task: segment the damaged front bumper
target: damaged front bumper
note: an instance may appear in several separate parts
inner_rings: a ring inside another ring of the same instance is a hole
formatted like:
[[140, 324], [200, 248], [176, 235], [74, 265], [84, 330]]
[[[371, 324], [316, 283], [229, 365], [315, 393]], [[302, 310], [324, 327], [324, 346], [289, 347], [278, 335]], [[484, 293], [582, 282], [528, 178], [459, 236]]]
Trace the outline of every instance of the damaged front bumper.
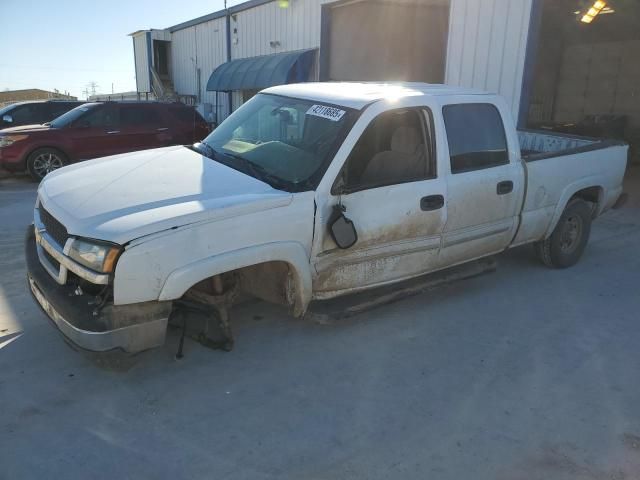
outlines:
[[27, 263], [29, 286], [34, 298], [57, 328], [72, 344], [89, 351], [101, 352], [119, 349], [129, 353], [134, 353], [162, 345], [165, 340], [167, 325], [173, 302], [148, 302], [126, 305], [114, 305], [109, 302], [101, 306], [96, 296], [84, 293], [71, 280], [61, 286], [43, 266], [39, 258], [34, 227], [30, 226], [25, 237], [25, 255]]

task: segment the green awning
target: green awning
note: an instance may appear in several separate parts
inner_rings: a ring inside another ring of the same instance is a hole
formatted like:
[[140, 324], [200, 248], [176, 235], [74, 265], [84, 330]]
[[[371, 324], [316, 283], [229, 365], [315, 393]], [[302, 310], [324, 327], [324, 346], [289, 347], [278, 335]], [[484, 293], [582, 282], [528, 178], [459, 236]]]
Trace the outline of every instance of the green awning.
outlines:
[[232, 60], [217, 67], [211, 75], [207, 83], [206, 91], [217, 91], [254, 90], [282, 84], [302, 82], [308, 81], [311, 68], [314, 62], [317, 49], [310, 49], [291, 52], [280, 53], [263, 56]]

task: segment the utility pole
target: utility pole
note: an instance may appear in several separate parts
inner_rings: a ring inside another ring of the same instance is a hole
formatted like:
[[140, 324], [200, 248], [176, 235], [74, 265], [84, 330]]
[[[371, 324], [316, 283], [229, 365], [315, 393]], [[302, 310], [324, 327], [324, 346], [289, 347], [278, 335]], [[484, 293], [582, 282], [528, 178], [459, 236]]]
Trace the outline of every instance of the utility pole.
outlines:
[[85, 99], [88, 100], [89, 98], [89, 92], [88, 88], [86, 88], [81, 92], [85, 95]]
[[96, 90], [97, 92], [98, 85], [95, 81], [91, 81], [88, 85], [87, 83], [87, 87], [90, 91], [92, 96], [93, 95], [96, 95]]

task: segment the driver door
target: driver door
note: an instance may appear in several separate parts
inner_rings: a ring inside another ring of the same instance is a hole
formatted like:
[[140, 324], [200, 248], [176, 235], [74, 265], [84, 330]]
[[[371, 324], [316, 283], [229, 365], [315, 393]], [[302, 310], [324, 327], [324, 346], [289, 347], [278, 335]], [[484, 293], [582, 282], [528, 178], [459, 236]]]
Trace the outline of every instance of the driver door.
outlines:
[[74, 158], [78, 160], [83, 160], [96, 158], [111, 155], [122, 151], [119, 144], [121, 143], [117, 109], [111, 104], [105, 104], [92, 109], [86, 114], [79, 118], [73, 125], [69, 127], [66, 133], [73, 145], [73, 150]]
[[332, 203], [342, 205], [346, 217], [354, 223], [358, 239], [352, 247], [344, 249], [338, 247], [328, 232], [331, 215], [323, 219], [318, 236], [320, 243], [313, 261], [317, 275], [314, 281], [314, 291], [317, 298], [328, 298], [349, 290], [356, 290], [409, 278], [435, 269], [437, 265], [442, 233], [446, 220], [446, 182], [437, 176], [433, 116], [428, 108], [420, 106], [385, 111], [374, 118], [366, 128], [350, 153], [332, 190]]

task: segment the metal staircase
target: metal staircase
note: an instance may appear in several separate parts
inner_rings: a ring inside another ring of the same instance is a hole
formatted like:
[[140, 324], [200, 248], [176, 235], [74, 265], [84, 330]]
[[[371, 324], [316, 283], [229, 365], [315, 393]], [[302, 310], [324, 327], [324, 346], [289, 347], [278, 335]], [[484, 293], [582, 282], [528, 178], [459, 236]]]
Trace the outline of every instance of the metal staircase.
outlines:
[[161, 77], [154, 67], [150, 67], [151, 70], [152, 90], [157, 100], [164, 101], [171, 101], [175, 102], [180, 100], [180, 96], [175, 92], [173, 83], [168, 76]]

